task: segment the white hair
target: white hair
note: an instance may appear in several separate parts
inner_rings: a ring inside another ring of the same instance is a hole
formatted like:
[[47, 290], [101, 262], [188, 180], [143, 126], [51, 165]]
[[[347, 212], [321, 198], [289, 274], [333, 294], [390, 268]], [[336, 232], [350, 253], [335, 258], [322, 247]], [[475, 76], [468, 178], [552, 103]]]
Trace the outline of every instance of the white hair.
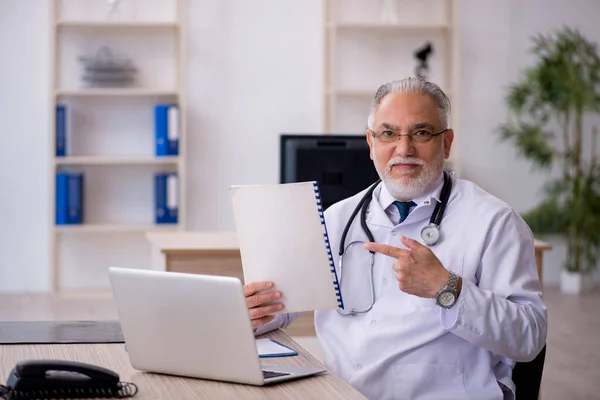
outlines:
[[419, 77], [410, 77], [399, 80], [396, 80], [388, 82], [379, 87], [372, 102], [371, 110], [368, 119], [368, 128], [373, 130], [373, 122], [374, 114], [384, 97], [391, 93], [419, 93], [427, 95], [434, 101], [438, 110], [442, 128], [449, 128], [449, 123], [451, 106], [449, 98], [438, 85]]

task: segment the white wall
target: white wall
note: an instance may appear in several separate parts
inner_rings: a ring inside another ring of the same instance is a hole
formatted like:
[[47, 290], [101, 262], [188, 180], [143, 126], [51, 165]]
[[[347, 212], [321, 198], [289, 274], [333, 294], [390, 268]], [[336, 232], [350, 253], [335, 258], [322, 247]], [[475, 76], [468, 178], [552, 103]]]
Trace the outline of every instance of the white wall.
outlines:
[[[189, 11], [188, 86], [189, 117], [188, 228], [195, 230], [232, 230], [233, 226], [227, 190], [230, 184], [276, 182], [278, 178], [278, 134], [282, 132], [321, 132], [322, 47], [321, 0], [264, 0], [249, 2], [242, 0], [192, 0]], [[3, 147], [0, 165], [0, 291], [42, 291], [50, 288], [47, 260], [51, 210], [47, 207], [49, 146], [48, 124], [49, 76], [48, 2], [29, 0], [1, 0], [0, 5], [0, 54], [4, 55], [0, 67], [0, 129]], [[529, 173], [529, 163], [517, 158], [509, 144], [498, 144], [494, 131], [506, 115], [502, 97], [507, 84], [516, 78], [529, 59], [526, 53], [529, 35], [565, 24], [577, 25], [593, 40], [600, 41], [600, 28], [594, 19], [600, 12], [600, 2], [581, 0], [567, 2], [562, 0], [461, 0], [461, 113], [459, 129], [462, 174], [522, 211], [536, 204], [544, 174]], [[546, 283], [558, 283], [558, 269], [565, 252], [558, 241], [559, 248], [545, 256]], [[71, 276], [71, 282], [86, 287], [98, 280], [99, 271], [82, 271]], [[14, 179], [14, 171], [24, 178]]]
[[301, 1], [287, 0], [235, 1], [204, 0], [194, 2], [189, 16], [190, 40], [188, 71], [189, 77], [189, 132], [190, 148], [188, 157], [189, 191], [189, 228], [199, 230], [233, 230], [233, 223], [228, 188], [232, 184], [260, 183], [275, 183], [279, 180], [278, 157], [278, 135], [282, 132], [319, 132], [321, 128], [322, 49], [321, 38], [321, 4], [319, 0]]
[[48, 71], [50, 42], [48, 38], [49, 20], [48, 15], [50, 2], [44, 1], [38, 2], [13, 0], [0, 2], [0, 85], [0, 211], [0, 291], [40, 291], [49, 288], [49, 269], [47, 264], [49, 253], [49, 208], [46, 200], [48, 191], [50, 143], [48, 128], [50, 75]]
[[[491, 193], [503, 199], [520, 212], [535, 206], [540, 198], [543, 181], [549, 177], [549, 173], [532, 170], [528, 161], [518, 157], [511, 144], [499, 142], [494, 132], [507, 115], [503, 99], [509, 84], [520, 78], [519, 74], [533, 59], [528, 52], [531, 45], [530, 37], [539, 32], [545, 32], [566, 25], [579, 28], [591, 40], [600, 42], [600, 26], [597, 22], [597, 17], [600, 13], [600, 1], [577, 0], [568, 2], [560, 0], [531, 0], [491, 1], [461, 0], [461, 44], [462, 48], [461, 70], [460, 163], [463, 177], [474, 180]], [[561, 265], [565, 257], [565, 247], [562, 240], [555, 238], [546, 238], [555, 247], [552, 252], [546, 253], [544, 259], [544, 284], [558, 284]], [[600, 270], [596, 277], [600, 279]]]

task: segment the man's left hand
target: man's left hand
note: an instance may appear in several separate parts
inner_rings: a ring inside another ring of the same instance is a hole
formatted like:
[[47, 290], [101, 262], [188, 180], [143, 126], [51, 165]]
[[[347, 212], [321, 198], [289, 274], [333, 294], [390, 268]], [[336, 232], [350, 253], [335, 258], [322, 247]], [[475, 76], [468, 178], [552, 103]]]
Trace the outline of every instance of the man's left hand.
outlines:
[[414, 240], [402, 236], [401, 241], [408, 249], [408, 250], [384, 244], [370, 242], [365, 244], [365, 249], [386, 255], [396, 259], [393, 265], [393, 269], [395, 270], [400, 290], [406, 293], [425, 298], [435, 298], [438, 292], [447, 284], [449, 273], [435, 255], [429, 248]]

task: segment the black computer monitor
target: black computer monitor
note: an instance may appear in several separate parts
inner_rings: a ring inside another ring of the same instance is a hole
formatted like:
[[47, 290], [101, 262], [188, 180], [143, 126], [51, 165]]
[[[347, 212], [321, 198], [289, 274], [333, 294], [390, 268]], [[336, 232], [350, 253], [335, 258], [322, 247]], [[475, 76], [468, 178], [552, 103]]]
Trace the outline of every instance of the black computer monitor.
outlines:
[[364, 134], [360, 135], [346, 135], [324, 134], [319, 135], [287, 134], [280, 134], [280, 183], [315, 181], [319, 183], [321, 198], [324, 209], [337, 202], [361, 191], [376, 181], [379, 177], [369, 156], [369, 147]]

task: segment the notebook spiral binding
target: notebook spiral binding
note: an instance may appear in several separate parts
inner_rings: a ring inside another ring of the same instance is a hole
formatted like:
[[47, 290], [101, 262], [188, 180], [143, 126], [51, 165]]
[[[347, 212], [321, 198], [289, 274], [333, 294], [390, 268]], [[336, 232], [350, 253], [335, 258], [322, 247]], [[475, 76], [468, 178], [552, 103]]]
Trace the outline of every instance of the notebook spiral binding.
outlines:
[[341, 309], [344, 309], [343, 301], [336, 270], [330, 244], [326, 226], [325, 222], [324, 215], [320, 193], [318, 185], [318, 182], [313, 182], [314, 191], [317, 202], [318, 209], [321, 225], [323, 228], [324, 239], [328, 255], [333, 281], [335, 291], [338, 303], [338, 307]]
[[30, 390], [25, 391], [17, 390], [17, 391], [0, 384], [0, 399], [9, 400], [59, 399], [82, 399], [111, 398], [128, 398], [137, 395], [138, 388], [134, 383], [124, 382], [119, 382], [115, 387], [95, 388], [77, 388], [67, 389], [60, 388], [52, 389]]

